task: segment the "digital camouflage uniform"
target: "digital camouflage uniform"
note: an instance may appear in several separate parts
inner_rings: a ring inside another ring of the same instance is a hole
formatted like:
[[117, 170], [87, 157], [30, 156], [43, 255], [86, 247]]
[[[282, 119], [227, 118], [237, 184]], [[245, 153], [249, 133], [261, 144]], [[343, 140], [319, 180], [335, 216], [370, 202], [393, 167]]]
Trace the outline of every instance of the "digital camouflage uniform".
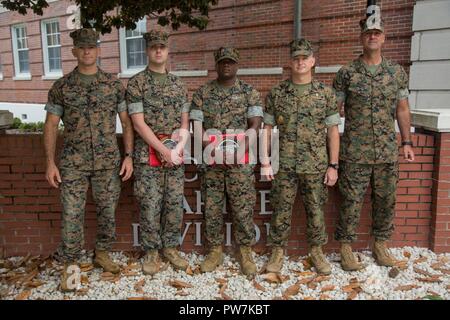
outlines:
[[[144, 250], [167, 248], [172, 248], [179, 245], [181, 227], [182, 223], [183, 209], [182, 205], [184, 190], [184, 166], [166, 167], [153, 167], [149, 165], [149, 145], [136, 133], [134, 154], [135, 162], [135, 172], [134, 193], [139, 203], [140, 209], [140, 241]], [[174, 131], [180, 128], [182, 113], [189, 112], [189, 106], [187, 98], [187, 92], [181, 80], [175, 75], [167, 74], [164, 80], [158, 79], [152, 71], [147, 69], [132, 77], [128, 84], [126, 96], [129, 114], [143, 113], [145, 122], [157, 136], [162, 134], [171, 136]], [[168, 33], [152, 31], [144, 35], [148, 46], [158, 43], [167, 44]]]
[[[64, 142], [59, 166], [62, 180], [60, 191], [61, 200], [63, 208], [62, 215], [62, 242], [57, 254], [64, 260], [73, 261], [79, 257], [84, 244], [83, 226], [87, 191], [90, 183], [97, 210], [97, 227], [96, 250], [110, 250], [112, 243], [115, 239], [115, 212], [120, 194], [121, 184], [119, 173], [121, 159], [116, 137], [116, 118], [118, 113], [126, 111], [125, 90], [119, 80], [99, 69], [88, 85], [84, 82], [83, 77], [76, 67], [73, 71], [56, 81], [48, 93], [48, 101], [45, 107], [46, 111], [61, 117], [64, 124]], [[70, 33], [76, 46], [96, 44], [98, 37], [94, 30], [82, 29]]]
[[[249, 246], [255, 243], [255, 230], [253, 222], [253, 211], [256, 200], [255, 179], [253, 170], [254, 166], [250, 164], [240, 164], [232, 168], [227, 169], [211, 166], [203, 167], [201, 176], [204, 205], [205, 211], [206, 237], [211, 246], [219, 246], [223, 244], [223, 212], [225, 192], [230, 203], [233, 215], [233, 225], [235, 239], [239, 245]], [[190, 120], [202, 122], [204, 130], [215, 129], [223, 133], [228, 129], [235, 129], [244, 131], [248, 129], [247, 119], [254, 117], [263, 117], [262, 103], [259, 92], [240, 79], [237, 79], [233, 87], [225, 89], [218, 84], [217, 80], [211, 81], [199, 88], [193, 95], [190, 114]], [[218, 62], [223, 59], [228, 58], [237, 62], [239, 58], [239, 52], [232, 48], [222, 48], [215, 53], [215, 61]]]
[[398, 179], [398, 150], [395, 127], [396, 108], [398, 101], [408, 98], [408, 77], [403, 68], [399, 65], [384, 58], [374, 73], [369, 70], [360, 57], [339, 70], [334, 81], [334, 85], [339, 103], [344, 101], [345, 115], [345, 129], [341, 142], [340, 158], [341, 162], [338, 184], [342, 197], [339, 219], [335, 236], [336, 240], [343, 242], [352, 242], [356, 240], [356, 232], [365, 193], [370, 182], [372, 190], [372, 232], [376, 240], [381, 241], [389, 239], [394, 229], [393, 220], [395, 212], [396, 190]]
[[[292, 209], [298, 189], [302, 196], [307, 216], [307, 239], [309, 244], [319, 246], [327, 243], [327, 236], [325, 228], [323, 207], [327, 200], [328, 192], [324, 179], [328, 165], [327, 140], [327, 128], [340, 124], [340, 119], [335, 95], [332, 88], [317, 81], [313, 80], [309, 89], [299, 95], [296, 90], [291, 80], [285, 80], [273, 88], [267, 96], [264, 123], [271, 126], [277, 126], [279, 133], [279, 170], [273, 182], [271, 193], [271, 203], [274, 210], [271, 220], [271, 224], [268, 242], [274, 246], [286, 246], [290, 235]], [[308, 41], [302, 39], [291, 43], [291, 53], [304, 50], [303, 55], [312, 55], [312, 48]]]

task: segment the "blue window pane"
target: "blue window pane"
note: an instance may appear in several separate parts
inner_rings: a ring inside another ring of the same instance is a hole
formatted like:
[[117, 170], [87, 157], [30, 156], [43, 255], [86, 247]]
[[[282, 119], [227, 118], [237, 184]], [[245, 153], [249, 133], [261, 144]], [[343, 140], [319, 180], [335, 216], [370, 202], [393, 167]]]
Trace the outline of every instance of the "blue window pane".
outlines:
[[136, 68], [141, 67], [146, 65], [147, 61], [145, 51], [145, 40], [141, 38], [139, 39], [128, 39], [127, 42], [127, 68]]
[[50, 48], [48, 49], [49, 63], [49, 71], [51, 72], [60, 71], [61, 69], [61, 52], [60, 47], [55, 47], [57, 48]]
[[20, 73], [28, 73], [29, 71], [29, 63], [28, 50], [23, 50], [25, 51], [20, 51], [18, 52], [19, 62], [19, 69]]

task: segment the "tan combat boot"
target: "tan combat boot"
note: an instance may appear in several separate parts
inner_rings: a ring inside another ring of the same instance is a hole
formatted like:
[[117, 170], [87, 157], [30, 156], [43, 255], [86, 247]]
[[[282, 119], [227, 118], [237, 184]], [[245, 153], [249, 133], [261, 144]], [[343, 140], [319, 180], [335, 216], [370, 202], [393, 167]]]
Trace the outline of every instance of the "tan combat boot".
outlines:
[[77, 284], [73, 282], [72, 278], [69, 278], [72, 274], [67, 273], [70, 266], [78, 266], [76, 262], [71, 262], [69, 263], [65, 263], [64, 266], [63, 270], [62, 270], [60, 287], [61, 291], [66, 292], [72, 292], [76, 290], [77, 288]]
[[317, 273], [327, 275], [331, 274], [331, 266], [327, 260], [324, 254], [323, 254], [321, 246], [312, 246], [310, 250], [310, 254], [311, 260], [313, 264], [316, 269]]
[[266, 272], [270, 273], [272, 272], [277, 273], [281, 271], [283, 265], [283, 261], [284, 257], [283, 248], [278, 246], [273, 246], [271, 256], [266, 267]]
[[240, 246], [239, 250], [240, 252], [240, 261], [242, 273], [245, 275], [254, 275], [256, 272], [256, 266], [253, 260], [252, 254], [252, 250], [250, 246]]
[[184, 259], [180, 256], [178, 251], [174, 248], [164, 248], [163, 251], [163, 256], [168, 260], [169, 260], [172, 265], [175, 269], [183, 270], [187, 269], [189, 265], [188, 261]]
[[344, 271], [355, 271], [359, 270], [363, 268], [363, 265], [358, 262], [355, 256], [352, 251], [351, 244], [349, 243], [343, 243], [342, 242], [340, 251], [341, 253], [341, 265]]
[[159, 271], [160, 267], [160, 261], [159, 254], [157, 249], [152, 249], [148, 251], [147, 252], [143, 259], [142, 268], [143, 273], [147, 275], [153, 275], [157, 273]]
[[372, 248], [372, 254], [377, 264], [381, 266], [395, 266], [393, 265], [397, 262], [396, 261], [390, 253], [386, 246], [386, 242], [384, 241], [375, 241]]
[[95, 257], [93, 263], [95, 267], [98, 267], [103, 268], [104, 271], [109, 272], [116, 274], [120, 272], [120, 268], [118, 264], [114, 263], [110, 257], [107, 251], [101, 250], [95, 250]]
[[211, 272], [215, 270], [217, 266], [223, 263], [223, 255], [222, 246], [215, 246], [210, 249], [210, 250], [205, 260], [201, 263], [200, 267], [202, 272]]

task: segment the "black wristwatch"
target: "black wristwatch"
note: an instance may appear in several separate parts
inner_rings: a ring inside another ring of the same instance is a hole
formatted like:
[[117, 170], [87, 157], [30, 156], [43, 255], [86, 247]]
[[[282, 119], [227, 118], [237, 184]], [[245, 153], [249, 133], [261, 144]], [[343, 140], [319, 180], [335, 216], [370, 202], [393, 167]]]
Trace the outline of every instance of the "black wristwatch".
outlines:
[[338, 170], [339, 168], [339, 164], [337, 163], [330, 163], [329, 162], [328, 167], [334, 168], [332, 169]]
[[406, 141], [402, 141], [402, 146], [408, 145], [413, 146], [413, 142], [408, 140]]
[[126, 153], [124, 154], [126, 158], [127, 157], [133, 158], [132, 153]]

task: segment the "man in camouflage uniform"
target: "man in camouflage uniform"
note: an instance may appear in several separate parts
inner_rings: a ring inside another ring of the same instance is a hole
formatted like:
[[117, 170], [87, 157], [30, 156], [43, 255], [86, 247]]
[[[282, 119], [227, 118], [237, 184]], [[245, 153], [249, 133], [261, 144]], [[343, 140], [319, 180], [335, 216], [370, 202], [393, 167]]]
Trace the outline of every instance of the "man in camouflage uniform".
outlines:
[[334, 82], [340, 108], [344, 103], [345, 113], [345, 129], [342, 139], [340, 156], [341, 160], [341, 171], [338, 185], [342, 196], [342, 200], [335, 238], [341, 242], [341, 263], [344, 270], [357, 270], [363, 268], [352, 252], [351, 243], [355, 241], [359, 219], [365, 193], [370, 182], [372, 190], [372, 231], [375, 241], [372, 247], [375, 260], [381, 266], [391, 266], [395, 263], [386, 246], [386, 242], [390, 237], [394, 229], [393, 220], [395, 212], [396, 190], [398, 179], [398, 150], [395, 127], [395, 117], [397, 119], [401, 135], [405, 161], [414, 161], [414, 155], [410, 138], [410, 115], [408, 101], [408, 77], [401, 66], [383, 57], [381, 52], [385, 37], [383, 24], [380, 18], [375, 19], [361, 20], [361, 42], [363, 46], [363, 55], [340, 69]]
[[[187, 270], [188, 262], [180, 256], [176, 248], [179, 244], [183, 212], [182, 204], [184, 189], [184, 168], [181, 157], [184, 145], [189, 135], [185, 133], [189, 128], [189, 106], [187, 98], [187, 92], [181, 80], [174, 75], [167, 73], [166, 68], [168, 57], [168, 33], [153, 30], [143, 35], [146, 41], [149, 63], [146, 69], [131, 78], [127, 88], [127, 101], [134, 128], [137, 133], [136, 138], [134, 156], [136, 160], [134, 192], [140, 207], [140, 241], [143, 248], [146, 252], [142, 267], [145, 274], [156, 274], [160, 268], [159, 249], [163, 249], [163, 256], [170, 261], [175, 269]], [[163, 165], [159, 166], [149, 166], [149, 145], [160, 154]], [[175, 150], [171, 150], [161, 142], [160, 137], [165, 135], [180, 140]], [[182, 129], [179, 139], [173, 135], [175, 130]]]
[[[235, 240], [239, 246], [239, 254], [242, 272], [247, 275], [253, 275], [256, 271], [256, 266], [253, 260], [251, 247], [255, 242], [255, 230], [253, 222], [253, 209], [256, 201], [255, 180], [253, 171], [254, 165], [246, 164], [240, 159], [234, 159], [236, 153], [230, 158], [230, 154], [226, 155], [226, 164], [220, 164], [220, 160], [216, 161], [217, 164], [205, 166], [202, 175], [202, 190], [205, 208], [206, 237], [211, 247], [206, 259], [201, 263], [201, 271], [206, 272], [213, 271], [223, 260], [223, 212], [225, 193], [227, 194], [233, 215], [233, 223]], [[237, 49], [221, 47], [214, 54], [218, 78], [209, 82], [198, 89], [193, 96], [191, 106], [190, 118], [194, 123], [194, 135], [196, 139], [203, 139], [203, 145], [208, 148], [210, 137], [204, 130], [217, 130], [217, 134], [223, 134], [227, 132], [244, 132], [249, 129], [257, 135], [263, 115], [262, 105], [259, 93], [249, 85], [236, 77], [239, 59], [239, 53]], [[247, 150], [255, 140], [249, 138], [244, 144]], [[214, 149], [216, 159], [221, 159], [222, 150]]]
[[292, 78], [288, 80], [283, 81], [272, 89], [267, 97], [264, 119], [264, 127], [267, 141], [270, 141], [270, 134], [273, 126], [277, 126], [279, 133], [279, 170], [274, 178], [272, 165], [266, 159], [262, 164], [262, 175], [273, 181], [271, 196], [271, 203], [274, 210], [272, 217], [268, 243], [272, 246], [272, 254], [266, 268], [267, 272], [280, 272], [283, 262], [283, 247], [287, 244], [290, 234], [292, 209], [298, 188], [302, 195], [307, 217], [307, 236], [312, 261], [318, 273], [328, 274], [332, 271], [320, 247], [328, 241], [325, 227], [323, 207], [327, 200], [327, 186], [333, 186], [337, 180], [337, 172], [339, 148], [339, 135], [338, 126], [340, 118], [335, 95], [332, 88], [312, 79], [312, 69], [315, 63], [312, 46], [306, 39], [293, 40], [290, 45]]
[[[61, 290], [69, 290], [67, 279], [67, 267], [78, 259], [83, 247], [83, 225], [87, 190], [91, 183], [94, 201], [97, 207], [97, 234], [94, 264], [109, 272], [118, 273], [121, 268], [110, 259], [108, 253], [115, 238], [115, 212], [118, 202], [121, 188], [120, 175], [123, 182], [131, 177], [133, 169], [131, 154], [133, 147], [133, 132], [130, 119], [126, 110], [125, 90], [120, 81], [99, 69], [96, 64], [100, 50], [97, 46], [99, 33], [92, 29], [80, 29], [70, 33], [74, 44], [72, 51], [78, 62], [78, 66], [71, 72], [55, 82], [49, 92], [45, 108], [47, 112], [44, 135], [47, 164], [46, 177], [50, 185], [61, 190], [62, 214], [62, 242], [57, 253], [65, 263], [61, 285]], [[54, 160], [58, 125], [61, 118], [64, 124], [64, 144], [59, 166], [61, 174]], [[120, 169], [121, 158], [116, 137], [116, 114], [119, 114], [123, 129], [126, 156]]]

